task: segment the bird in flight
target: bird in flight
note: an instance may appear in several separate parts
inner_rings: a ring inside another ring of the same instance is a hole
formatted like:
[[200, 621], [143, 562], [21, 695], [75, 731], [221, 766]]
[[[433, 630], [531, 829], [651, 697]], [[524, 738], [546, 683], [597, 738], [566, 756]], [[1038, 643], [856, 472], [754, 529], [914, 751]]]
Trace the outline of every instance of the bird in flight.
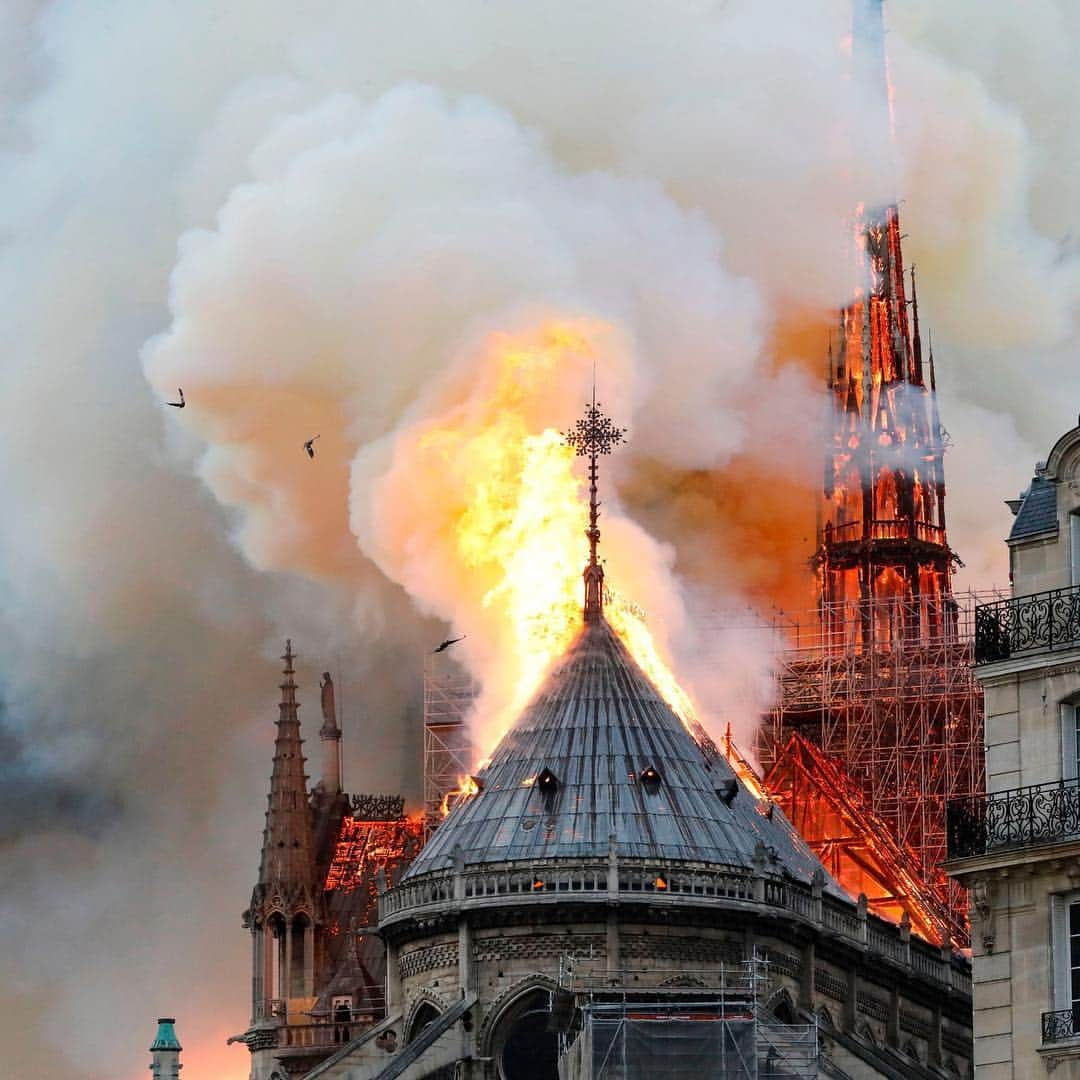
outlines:
[[463, 635], [460, 637], [444, 640], [433, 652], [433, 655], [444, 651], [452, 645], [462, 640], [464, 640], [467, 635]]
[[170, 401], [166, 403], [167, 405], [181, 409], [185, 407], [186, 403], [182, 388], [178, 388], [179, 401]]
[[315, 455], [315, 450], [313, 444], [321, 436], [317, 435], [303, 443], [304, 449], [310, 459], [314, 459]]

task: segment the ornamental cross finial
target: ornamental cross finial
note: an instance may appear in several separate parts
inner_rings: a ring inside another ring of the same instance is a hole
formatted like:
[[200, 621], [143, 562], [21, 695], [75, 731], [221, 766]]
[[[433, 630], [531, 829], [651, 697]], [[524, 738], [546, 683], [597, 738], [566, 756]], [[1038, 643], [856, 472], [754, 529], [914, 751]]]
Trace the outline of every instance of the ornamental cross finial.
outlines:
[[564, 433], [565, 442], [575, 449], [577, 456], [589, 456], [590, 500], [589, 525], [586, 534], [590, 543], [590, 559], [584, 573], [585, 589], [584, 617], [586, 622], [600, 621], [602, 614], [603, 571], [597, 556], [597, 547], [600, 536], [598, 525], [599, 503], [597, 496], [598, 456], [610, 454], [614, 446], [624, 441], [626, 429], [616, 427], [610, 418], [602, 413], [596, 400], [595, 377], [594, 371], [593, 395], [583, 418], [578, 420], [571, 431]]

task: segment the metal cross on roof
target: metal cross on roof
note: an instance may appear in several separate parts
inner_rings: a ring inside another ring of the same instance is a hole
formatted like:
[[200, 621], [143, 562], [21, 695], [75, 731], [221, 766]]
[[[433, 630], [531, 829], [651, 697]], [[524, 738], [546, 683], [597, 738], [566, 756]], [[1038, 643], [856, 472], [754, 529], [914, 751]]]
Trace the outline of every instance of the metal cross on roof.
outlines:
[[586, 590], [584, 615], [587, 622], [599, 620], [602, 610], [603, 572], [597, 557], [597, 547], [600, 536], [598, 527], [599, 503], [597, 496], [598, 456], [610, 454], [614, 446], [624, 441], [626, 429], [616, 427], [612, 420], [602, 413], [596, 400], [594, 379], [592, 402], [586, 407], [584, 418], [578, 420], [571, 431], [564, 433], [565, 442], [575, 449], [577, 456], [589, 456], [590, 503], [589, 524], [586, 534], [590, 543], [590, 561], [585, 573]]

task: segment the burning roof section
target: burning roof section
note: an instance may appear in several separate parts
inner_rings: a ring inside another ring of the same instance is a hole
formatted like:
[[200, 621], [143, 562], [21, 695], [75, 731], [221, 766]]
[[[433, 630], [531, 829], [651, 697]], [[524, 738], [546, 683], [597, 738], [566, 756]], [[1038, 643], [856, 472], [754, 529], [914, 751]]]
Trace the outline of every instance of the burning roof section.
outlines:
[[820, 870], [830, 891], [844, 895], [802, 839], [770, 802], [756, 797], [722, 758], [697, 742], [609, 625], [603, 613], [603, 571], [596, 551], [600, 537], [597, 464], [624, 436], [598, 408], [594, 384], [592, 400], [566, 441], [589, 460], [589, 558], [584, 574], [583, 626], [578, 635], [493, 754], [488, 766], [470, 785], [411, 866], [406, 879], [445, 868], [460, 859], [470, 865], [519, 860], [605, 858], [613, 849], [619, 857], [687, 861], [789, 875], [808, 884]]
[[467, 865], [525, 859], [600, 858], [607, 856], [610, 836], [620, 857], [680, 860], [753, 868], [765, 850], [774, 872], [809, 882], [820, 862], [782, 815], [767, 802], [756, 798], [722, 758], [708, 758], [646, 677], [604, 618], [588, 623], [494, 753], [474, 794], [459, 801], [411, 866], [407, 878], [449, 866], [458, 847]]
[[858, 787], [840, 767], [800, 735], [793, 734], [764, 780], [765, 789], [783, 808], [793, 824], [828, 869], [853, 898], [866, 894], [870, 911], [897, 924], [907, 917], [914, 933], [936, 945], [963, 938], [965, 932], [925, 882], [911, 853], [892, 840], [887, 828], [866, 803]]

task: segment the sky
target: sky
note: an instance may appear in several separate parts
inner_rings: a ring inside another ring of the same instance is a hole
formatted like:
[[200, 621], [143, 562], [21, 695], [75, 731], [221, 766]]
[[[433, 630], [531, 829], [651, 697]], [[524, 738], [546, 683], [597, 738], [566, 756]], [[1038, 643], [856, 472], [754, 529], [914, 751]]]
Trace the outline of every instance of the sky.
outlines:
[[[346, 787], [419, 795], [419, 677], [424, 653], [452, 627], [475, 625], [461, 658], [491, 680], [507, 660], [467, 564], [448, 561], [444, 530], [449, 488], [417, 452], [419, 432], [484, 422], [492, 353], [507, 342], [539, 359], [523, 411], [533, 430], [572, 422], [596, 362], [609, 405], [632, 436], [610, 467], [609, 569], [650, 612], [669, 659], [710, 714], [753, 729], [737, 671], [767, 688], [769, 658], [718, 629], [709, 651], [693, 644], [732, 608], [786, 604], [812, 543], [803, 525], [820, 465], [820, 381], [830, 313], [850, 298], [852, 207], [899, 200], [907, 263], [918, 264], [921, 326], [932, 334], [948, 448], [950, 542], [964, 560], [959, 588], [1007, 587], [1007, 508], [1058, 435], [1077, 423], [1080, 269], [1080, 82], [1072, 57], [1080, 13], [1068, 0], [891, 0], [885, 5], [892, 122], [879, 87], [851, 72], [849, 0], [594, 0], [593, 4], [394, 0], [339, 3], [8, 0], [0, 9], [0, 474], [6, 509], [0, 520], [0, 916], [2, 1073], [26, 1077], [129, 1080], [144, 1074], [157, 1015], [176, 1015], [188, 1079], [246, 1077], [246, 1050], [223, 1043], [247, 1025], [249, 944], [239, 922], [255, 878], [284, 637], [295, 642], [303, 720], [316, 717], [318, 673], [334, 670], [344, 719]], [[585, 344], [549, 351], [552, 325]], [[314, 463], [299, 445], [318, 431]], [[168, 408], [181, 385], [190, 405]]]

